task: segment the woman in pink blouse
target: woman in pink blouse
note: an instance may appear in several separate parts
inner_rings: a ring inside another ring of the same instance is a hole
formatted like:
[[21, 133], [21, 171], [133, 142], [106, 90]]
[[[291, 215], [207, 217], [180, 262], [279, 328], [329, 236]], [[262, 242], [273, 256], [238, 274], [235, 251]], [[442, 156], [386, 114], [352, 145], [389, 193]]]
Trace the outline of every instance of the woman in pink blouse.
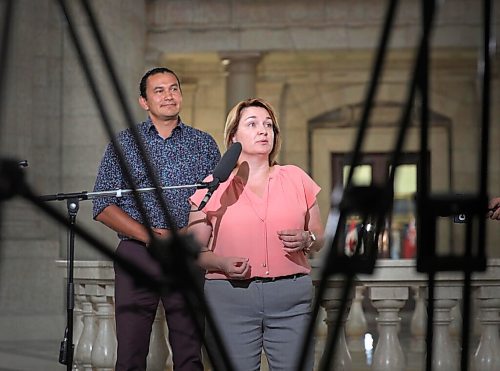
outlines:
[[[192, 209], [189, 224], [189, 230], [203, 247], [198, 262], [206, 271], [205, 294], [215, 320], [233, 364], [237, 370], [248, 371], [260, 369], [261, 351], [265, 352], [271, 370], [294, 370], [310, 314], [313, 291], [308, 260], [308, 252], [320, 250], [323, 230], [317, 198], [320, 188], [304, 171], [293, 165], [281, 166], [275, 162], [281, 143], [280, 132], [274, 111], [268, 103], [258, 98], [240, 102], [228, 113], [224, 135], [227, 148], [237, 141], [243, 146], [237, 165], [227, 181], [221, 184], [201, 211], [196, 211], [207, 191], [199, 190], [191, 197]], [[312, 352], [307, 369], [312, 370], [313, 362]]]

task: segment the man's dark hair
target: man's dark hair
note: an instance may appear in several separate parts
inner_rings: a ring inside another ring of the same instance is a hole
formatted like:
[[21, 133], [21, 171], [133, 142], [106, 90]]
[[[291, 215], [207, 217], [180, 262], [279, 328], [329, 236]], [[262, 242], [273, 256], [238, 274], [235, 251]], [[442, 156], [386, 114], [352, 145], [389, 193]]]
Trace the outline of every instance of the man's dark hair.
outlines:
[[179, 87], [181, 90], [181, 86], [180, 81], [178, 77], [175, 72], [165, 67], [158, 67], [150, 70], [145, 73], [140, 82], [140, 95], [141, 97], [146, 98], [147, 97], [146, 92], [147, 80], [150, 76], [161, 73], [168, 73], [174, 75], [177, 80]]

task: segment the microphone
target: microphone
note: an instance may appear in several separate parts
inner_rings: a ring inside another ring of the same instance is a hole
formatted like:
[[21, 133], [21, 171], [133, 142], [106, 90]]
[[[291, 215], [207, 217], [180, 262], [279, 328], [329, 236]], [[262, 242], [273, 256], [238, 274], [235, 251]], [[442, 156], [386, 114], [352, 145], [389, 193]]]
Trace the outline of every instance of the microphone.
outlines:
[[202, 210], [211, 197], [213, 192], [218, 188], [219, 184], [226, 181], [237, 163], [240, 154], [242, 149], [241, 143], [240, 142], [233, 143], [222, 157], [213, 172], [213, 179], [208, 185], [208, 189], [207, 193], [201, 202], [199, 206], [198, 211]]

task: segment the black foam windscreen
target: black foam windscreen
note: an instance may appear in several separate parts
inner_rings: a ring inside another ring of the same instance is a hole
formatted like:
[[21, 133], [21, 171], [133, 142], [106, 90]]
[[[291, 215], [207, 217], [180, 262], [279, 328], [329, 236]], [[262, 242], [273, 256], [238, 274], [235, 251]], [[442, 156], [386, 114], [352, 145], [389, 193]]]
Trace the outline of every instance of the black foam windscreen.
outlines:
[[213, 172], [214, 179], [218, 179], [220, 183], [227, 180], [232, 171], [235, 167], [237, 163], [239, 157], [242, 150], [242, 145], [238, 142], [233, 143], [222, 157]]

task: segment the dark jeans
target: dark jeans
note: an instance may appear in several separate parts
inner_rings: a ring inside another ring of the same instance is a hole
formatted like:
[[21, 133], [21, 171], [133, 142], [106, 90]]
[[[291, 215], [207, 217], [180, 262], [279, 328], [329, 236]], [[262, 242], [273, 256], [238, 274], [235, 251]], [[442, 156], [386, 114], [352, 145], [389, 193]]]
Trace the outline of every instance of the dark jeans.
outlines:
[[[159, 293], [138, 284], [134, 278], [117, 264], [115, 264], [115, 312], [118, 347], [116, 371], [146, 371], [146, 360], [149, 349], [150, 335], [158, 304], [161, 298], [165, 310], [165, 314], [169, 332], [169, 340], [172, 350], [174, 370], [183, 371], [194, 371], [203, 370], [201, 355], [201, 339], [196, 329], [194, 321], [186, 307], [182, 294], [174, 291], [160, 297]], [[143, 243], [131, 240], [121, 241], [117, 249], [117, 254], [129, 259], [157, 278], [161, 276], [161, 267], [151, 256]]]

